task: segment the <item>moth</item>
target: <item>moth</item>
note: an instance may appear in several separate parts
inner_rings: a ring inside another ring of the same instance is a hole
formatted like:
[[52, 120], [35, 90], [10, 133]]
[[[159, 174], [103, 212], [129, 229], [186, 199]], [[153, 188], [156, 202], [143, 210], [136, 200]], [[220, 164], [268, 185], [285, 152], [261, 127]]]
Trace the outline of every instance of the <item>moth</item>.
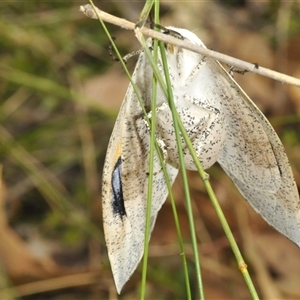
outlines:
[[[300, 204], [297, 189], [285, 150], [279, 138], [266, 118], [219, 62], [187, 50], [173, 46], [165, 48], [176, 109], [191, 140], [198, 157], [205, 170], [218, 162], [244, 197], [259, 214], [271, 225], [300, 247]], [[131, 84], [130, 84], [119, 112], [110, 140], [106, 156], [103, 175], [103, 217], [106, 245], [116, 287], [119, 293], [134, 271], [142, 258], [144, 241], [149, 164], [150, 132], [139, 102]], [[162, 90], [158, 88], [157, 92], [156, 127], [156, 135], [164, 147], [166, 168], [170, 182], [173, 183], [178, 173], [179, 162], [172, 118], [168, 102]], [[153, 72], [145, 53], [141, 52], [132, 77], [141, 94], [147, 112], [151, 114], [151, 85]], [[154, 159], [154, 173], [151, 215], [151, 229], [152, 231], [158, 213], [168, 194], [166, 183], [157, 153]], [[206, 46], [192, 31], [171, 27], [167, 27], [185, 40], [202, 47]], [[186, 169], [196, 170], [194, 162], [183, 140], [182, 141]], [[163, 75], [162, 64], [159, 58], [158, 67]]]

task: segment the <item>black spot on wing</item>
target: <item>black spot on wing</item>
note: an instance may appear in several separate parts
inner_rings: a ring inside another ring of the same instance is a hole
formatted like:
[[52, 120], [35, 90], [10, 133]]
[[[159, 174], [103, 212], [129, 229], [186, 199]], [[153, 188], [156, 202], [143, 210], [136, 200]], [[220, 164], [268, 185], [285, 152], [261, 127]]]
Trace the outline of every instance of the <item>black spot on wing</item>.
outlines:
[[121, 157], [119, 157], [116, 163], [113, 171], [112, 174], [111, 182], [113, 195], [112, 204], [113, 213], [119, 215], [122, 219], [122, 217], [127, 215], [125, 210], [123, 194], [122, 185], [122, 161]]

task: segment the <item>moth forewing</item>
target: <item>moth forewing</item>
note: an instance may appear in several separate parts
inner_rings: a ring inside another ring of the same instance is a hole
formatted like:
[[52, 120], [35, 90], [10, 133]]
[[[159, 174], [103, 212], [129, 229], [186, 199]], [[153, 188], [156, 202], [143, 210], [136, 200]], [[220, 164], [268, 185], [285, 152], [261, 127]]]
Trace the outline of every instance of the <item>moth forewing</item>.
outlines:
[[[222, 125], [226, 134], [225, 143], [218, 160], [220, 164], [233, 181], [242, 194], [254, 208], [267, 222], [300, 246], [300, 209], [299, 196], [290, 165], [283, 146], [275, 131], [263, 114], [222, 66], [218, 62], [211, 59], [202, 59], [203, 64], [193, 74], [196, 79], [189, 82], [189, 94], [199, 94], [198, 98], [203, 98], [219, 110], [224, 117]], [[201, 40], [192, 33], [184, 29], [174, 29], [192, 42], [204, 46]], [[193, 87], [193, 83], [198, 81], [198, 85]], [[219, 107], [214, 103], [220, 103]]]
[[226, 117], [226, 128], [227, 136], [224, 149], [218, 161], [222, 167], [235, 184], [241, 193], [248, 201], [255, 210], [272, 226], [290, 239], [300, 247], [300, 204], [297, 188], [288, 159], [283, 146], [277, 134], [269, 122], [263, 114], [228, 73], [218, 62], [214, 61], [210, 67], [220, 74], [217, 84], [221, 86], [222, 101]]
[[[131, 84], [130, 84], [115, 124], [110, 140], [105, 161], [103, 177], [103, 215], [104, 229], [109, 258], [116, 286], [119, 293], [136, 268], [142, 257], [143, 253], [146, 215], [146, 203], [148, 187], [149, 160], [150, 138], [149, 127], [143, 114], [141, 106]], [[157, 153], [154, 156], [154, 172], [150, 230], [153, 229], [157, 214], [168, 195], [167, 185]], [[145, 57], [140, 55], [132, 78], [142, 95], [146, 105], [151, 102], [148, 84], [151, 77], [149, 64], [145, 64]], [[176, 177], [178, 170], [168, 164], [166, 168], [171, 185]], [[113, 175], [117, 171], [121, 171], [120, 183], [115, 181]], [[121, 197], [116, 197], [115, 191], [119, 184], [122, 188]], [[116, 207], [125, 209], [116, 209]]]

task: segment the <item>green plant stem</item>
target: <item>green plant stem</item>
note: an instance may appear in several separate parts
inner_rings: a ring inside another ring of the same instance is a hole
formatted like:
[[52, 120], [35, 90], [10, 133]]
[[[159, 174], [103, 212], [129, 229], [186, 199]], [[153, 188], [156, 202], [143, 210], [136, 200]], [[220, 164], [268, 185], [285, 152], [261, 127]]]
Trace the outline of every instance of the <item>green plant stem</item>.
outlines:
[[213, 206], [214, 206], [216, 212], [225, 233], [231, 246], [233, 252], [235, 256], [240, 270], [244, 278], [250, 293], [253, 299], [259, 299], [259, 298], [247, 269], [247, 266], [243, 258], [236, 242], [226, 219], [221, 208], [214, 192], [209, 181], [209, 176], [205, 172], [193, 148], [193, 146], [190, 140], [180, 119], [178, 121], [180, 129], [185, 140], [187, 146], [192, 156], [200, 176], [202, 178], [203, 182]]
[[[140, 14], [137, 24], [141, 25], [141, 23], [144, 24], [147, 19], [153, 5], [155, 2], [155, 7], [154, 12], [157, 16], [157, 7], [159, 7], [159, 0], [153, 1], [155, 0], [146, 0], [145, 4]], [[158, 21], [158, 18], [156, 18], [156, 21]]]
[[[181, 133], [192, 156], [200, 176], [204, 183], [205, 188], [208, 189], [208, 194], [213, 205], [216, 209], [216, 212], [219, 218], [225, 233], [228, 238], [230, 244], [237, 260], [240, 269], [244, 277], [246, 283], [249, 289], [249, 291], [253, 299], [259, 299], [256, 291], [247, 269], [246, 265], [244, 261], [227, 222], [219, 205], [217, 199], [209, 182], [208, 176], [205, 172], [194, 150], [191, 142], [188, 136], [179, 116], [177, 112], [175, 112], [176, 117]], [[164, 82], [156, 65], [150, 60], [153, 70], [159, 82], [164, 93], [168, 98], [168, 93], [167, 88]], [[136, 32], [137, 37], [144, 47], [145, 54], [150, 51], [147, 49], [145, 40], [140, 32]]]
[[182, 147], [181, 140], [179, 124], [178, 120], [179, 116], [178, 116], [174, 102], [170, 78], [164, 46], [162, 42], [159, 43], [164, 70], [167, 88], [167, 96], [172, 114], [177, 145], [182, 177], [183, 182], [186, 201], [188, 217], [189, 221], [192, 243], [193, 250], [195, 261], [197, 280], [199, 292], [200, 299], [204, 299], [204, 293], [200, 265], [200, 260], [197, 241], [196, 232], [193, 215], [191, 200], [189, 190], [188, 181], [185, 166]]
[[[144, 250], [142, 273], [141, 289], [140, 298], [141, 300], [145, 299], [146, 289], [146, 283], [147, 271], [149, 248], [149, 242], [151, 231], [151, 219], [152, 197], [152, 185], [154, 177], [154, 166], [155, 142], [156, 138], [155, 134], [156, 122], [156, 100], [157, 92], [156, 94], [157, 86], [157, 81], [155, 77], [153, 77], [152, 84], [152, 104], [151, 102], [152, 108], [152, 115], [150, 125], [150, 144], [149, 167], [148, 185], [147, 198], [147, 203], [146, 218], [145, 227]], [[159, 42], [155, 41], [154, 46], [154, 56], [153, 58], [155, 62], [157, 62], [158, 56], [158, 43]], [[159, 14], [159, 6], [155, 4], [155, 17], [157, 21]], [[139, 21], [142, 17], [145, 18], [145, 16], [141, 15]], [[152, 5], [151, 4], [150, 9], [151, 9]], [[151, 11], [149, 10], [148, 13]], [[149, 1], [146, 2], [149, 3]]]

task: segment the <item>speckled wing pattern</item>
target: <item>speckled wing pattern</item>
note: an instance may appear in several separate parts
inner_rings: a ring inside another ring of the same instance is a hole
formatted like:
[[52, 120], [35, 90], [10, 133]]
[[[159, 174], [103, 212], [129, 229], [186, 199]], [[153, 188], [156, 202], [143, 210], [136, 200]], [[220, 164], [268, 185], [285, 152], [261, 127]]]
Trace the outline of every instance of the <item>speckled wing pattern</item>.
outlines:
[[[208, 99], [213, 95], [222, 106], [218, 109], [225, 115], [223, 127], [226, 134], [224, 147], [217, 161], [233, 181], [241, 193], [251, 205], [268, 223], [295, 243], [300, 247], [300, 207], [299, 196], [290, 165], [283, 146], [275, 131], [263, 114], [222, 66], [218, 62], [211, 59], [201, 59], [206, 63], [201, 65], [197, 75], [199, 79], [198, 93]], [[200, 39], [193, 33], [184, 29], [172, 28], [194, 43], [205, 47]], [[205, 80], [206, 87], [202, 86]], [[204, 72], [207, 79], [203, 78]]]
[[263, 114], [233, 79], [218, 62], [212, 60], [211, 65], [213, 72], [219, 75], [215, 80], [219, 88], [221, 99], [226, 121], [225, 126], [227, 135], [224, 149], [219, 158], [218, 162], [233, 181], [241, 193], [248, 201], [255, 210], [271, 225], [280, 232], [290, 239], [300, 247], [300, 207], [299, 196], [290, 165], [283, 146], [279, 138], [267, 119]]
[[[143, 254], [146, 214], [146, 210], [148, 183], [150, 140], [150, 134], [143, 116], [142, 110], [135, 93], [130, 84], [123, 102], [112, 133], [108, 148], [104, 167], [102, 191], [103, 213], [103, 219], [106, 243], [110, 262], [116, 286], [119, 293], [125, 283], [130, 277], [136, 268], [141, 259]], [[156, 153], [154, 160], [154, 173], [151, 218], [151, 231], [153, 228], [157, 214], [167, 197], [168, 193], [167, 187], [161, 165]], [[133, 75], [133, 81], [142, 89], [143, 82], [147, 83], [150, 78], [144, 78], [146, 75], [151, 77], [151, 70], [144, 69], [145, 65], [141, 60], [146, 58], [141, 55]], [[121, 185], [122, 190], [119, 192], [121, 199], [116, 199], [113, 189], [112, 174], [116, 172], [117, 168], [121, 177], [115, 176], [114, 181], [120, 181], [113, 184], [117, 186]], [[173, 167], [167, 164], [166, 166], [170, 182], [172, 184], [179, 171]], [[150, 93], [146, 98], [142, 90], [143, 99], [149, 99]], [[122, 164], [117, 164], [118, 160]]]
[[[167, 57], [176, 108], [187, 131], [203, 166], [208, 168], [217, 161], [233, 181], [241, 193], [258, 213], [272, 226], [300, 246], [300, 210], [299, 197], [290, 166], [282, 144], [274, 130], [262, 113], [218, 62], [203, 56], [175, 47], [167, 48]], [[109, 144], [103, 174], [103, 216], [106, 244], [116, 286], [119, 293], [123, 286], [135, 270], [143, 255], [148, 179], [150, 134], [136, 95], [130, 84], [119, 113]], [[170, 111], [163, 93], [160, 88], [157, 93], [157, 135], [165, 147], [167, 154], [165, 158], [166, 166], [171, 185], [177, 176], [178, 158], [173, 125]], [[148, 114], [151, 108], [151, 92], [152, 70], [143, 52], [139, 58], [132, 78], [139, 89]], [[158, 157], [155, 154], [153, 190], [151, 214], [151, 231], [158, 213], [168, 194], [166, 183]], [[194, 44], [205, 47], [200, 39], [188, 30], [169, 27]], [[183, 141], [185, 167], [192, 170], [196, 168]]]

